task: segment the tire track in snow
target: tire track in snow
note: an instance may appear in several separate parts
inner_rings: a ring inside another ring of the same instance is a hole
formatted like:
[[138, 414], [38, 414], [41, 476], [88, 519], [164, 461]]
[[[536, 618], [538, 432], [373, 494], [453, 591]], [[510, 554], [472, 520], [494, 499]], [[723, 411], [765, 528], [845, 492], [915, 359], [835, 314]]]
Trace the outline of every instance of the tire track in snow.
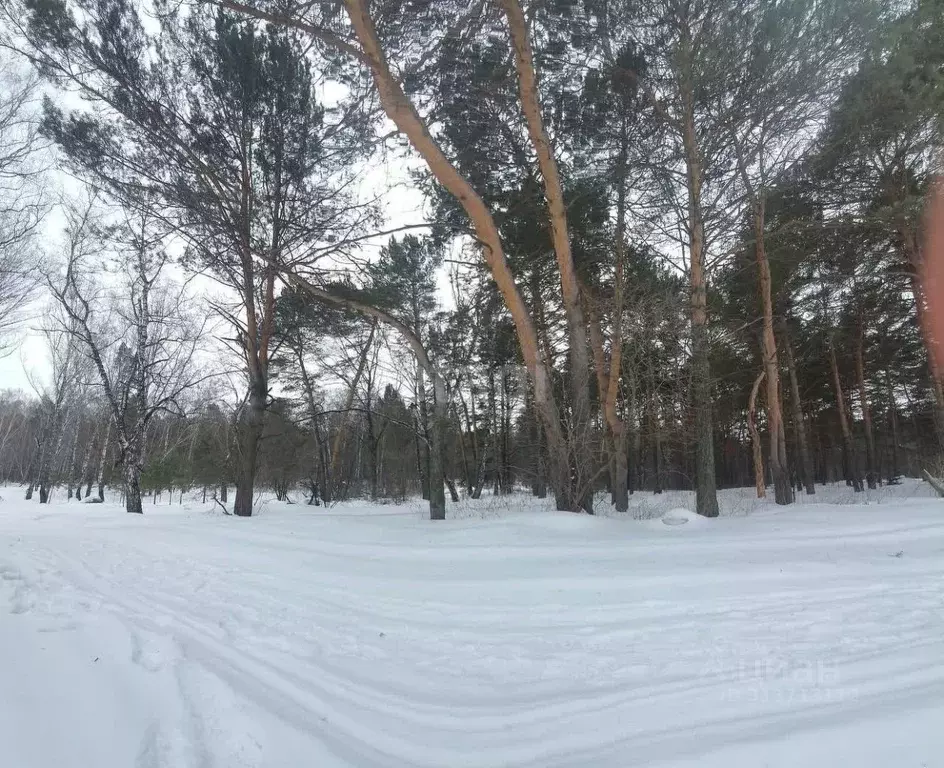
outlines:
[[[191, 728], [190, 747], [167, 751], [167, 737], [155, 732], [145, 741], [168, 766], [255, 765], [263, 757], [261, 741], [226, 742], [235, 730], [254, 731], [240, 716], [264, 711], [328, 746], [332, 766], [623, 766], [703, 753], [735, 740], [773, 738], [785, 730], [823, 727], [881, 713], [888, 706], [921, 708], [944, 697], [941, 565], [927, 554], [944, 539], [944, 526], [925, 526], [916, 562], [886, 560], [890, 542], [903, 538], [897, 529], [858, 537], [854, 559], [835, 568], [815, 566], [781, 578], [762, 565], [775, 549], [759, 537], [741, 537], [736, 546], [750, 550], [751, 563], [732, 561], [724, 574], [703, 550], [726, 541], [716, 530], [706, 540], [647, 540], [654, 550], [672, 553], [678, 572], [647, 571], [663, 555], [631, 546], [573, 546], [547, 540], [511, 550], [455, 544], [440, 552], [425, 546], [365, 546], [360, 555], [356, 541], [338, 543], [271, 535], [251, 550], [228, 554], [233, 536], [223, 534], [213, 547], [190, 548], [199, 533], [180, 526], [124, 540], [117, 525], [75, 558], [70, 544], [44, 536], [44, 551], [29, 553], [63, 589], [77, 591], [89, 605], [102, 603], [138, 637], [137, 657], [160, 675], [173, 667], [180, 680], [181, 732]], [[810, 701], [818, 687], [795, 685], [788, 675], [820, 656], [855, 696], [832, 702]], [[802, 566], [813, 554], [837, 552], [829, 533], [790, 551], [789, 565]], [[181, 658], [166, 662], [150, 643], [147, 632], [172, 644]], [[517, 594], [501, 583], [514, 556], [522, 562]], [[419, 561], [410, 574], [379, 581], [377, 574]], [[169, 556], [160, 549], [176, 541], [191, 554], [186, 561]], [[752, 665], [772, 660], [788, 664], [772, 675]], [[562, 560], [606, 552], [593, 566]], [[235, 700], [235, 710], [214, 721], [213, 710]], [[878, 566], [864, 570], [863, 547], [868, 545]], [[265, 645], [277, 635], [285, 642], [277, 652]], [[547, 599], [555, 583], [565, 585], [557, 598]], [[446, 576], [431, 587], [423, 582], [430, 576]], [[632, 655], [647, 663], [633, 672]], [[751, 690], [768, 701], [747, 701]], [[555, 581], [545, 575], [552, 566], [560, 575]], [[256, 636], [268, 626], [272, 638]], [[477, 571], [490, 577], [474, 582]]]
[[[379, 691], [366, 679], [357, 682], [343, 675], [345, 669], [310, 663], [293, 670], [239, 649], [227, 647], [224, 634], [181, 614], [179, 595], [168, 601], [153, 593], [138, 592], [136, 602], [115, 594], [128, 586], [96, 575], [85, 562], [73, 562], [72, 567], [84, 569], [103, 597], [121, 609], [117, 612], [141, 622], [158, 607], [164, 612], [176, 640], [184, 645], [188, 656], [249, 698], [261, 699], [261, 704], [302, 728], [310, 728], [312, 720], [325, 717], [326, 729], [343, 732], [346, 738], [335, 744], [335, 754], [355, 765], [402, 765], [415, 746], [414, 741], [392, 738], [378, 740], [376, 731], [337, 715], [338, 704], [345, 704], [352, 710], [383, 715], [396, 709], [402, 728], [407, 720], [415, 734], [431, 729], [496, 737], [493, 747], [485, 746], [467, 762], [457, 763], [454, 750], [434, 751], [424, 765], [458, 764], [495, 765], [489, 754], [508, 754], [511, 749], [524, 765], [530, 760], [536, 765], [557, 755], [607, 749], [598, 728], [586, 726], [573, 728], [585, 737], [549, 737], [558, 722], [605, 720], [608, 713], [623, 711], [630, 717], [633, 705], [658, 706], [669, 711], [701, 693], [722, 691], [737, 680], [737, 673], [704, 675], [695, 683], [689, 675], [679, 675], [674, 681], [664, 675], [650, 686], [640, 686], [630, 692], [596, 691], [579, 699], [571, 689], [548, 701], [548, 690], [541, 693], [540, 702], [515, 699], [501, 703], [500, 698], [456, 706], [422, 706], [411, 690], [396, 696]], [[742, 714], [729, 718], [731, 728], [751, 726], [749, 731], [761, 733], [786, 722], [811, 723], [825, 716], [819, 709], [803, 716], [788, 708], [785, 713], [746, 717]], [[908, 590], [843, 589], [837, 589], [821, 607], [827, 616], [835, 605], [847, 604], [851, 599], [875, 601], [877, 594], [896, 601]], [[670, 728], [663, 732], [639, 732], [617, 727], [608, 730], [618, 743], [666, 748], [665, 740], [681, 738]], [[783, 603], [782, 594], [773, 594], [761, 611], [754, 605], [753, 617], [760, 615], [776, 622], [802, 607], [802, 601]], [[718, 718], [696, 727], [684, 739], [693, 749], [705, 742], [704, 729], [726, 734], [726, 719]], [[665, 622], [679, 612], [653, 615], [654, 631], [678, 631], [681, 625]], [[528, 744], [517, 748], [496, 738], [504, 730], [515, 730], [515, 741]], [[381, 742], [379, 751], [368, 754], [353, 747], [366, 741]], [[856, 677], [856, 683], [883, 682], [885, 673]], [[340, 602], [320, 606], [324, 618], [336, 614]], [[880, 685], [869, 701], [894, 694], [894, 690]], [[501, 611], [493, 611], [487, 623], [492, 627], [508, 616]], [[702, 614], [716, 618], [724, 616], [724, 609], [713, 609]], [[287, 712], [279, 701], [292, 700], [296, 713]], [[686, 621], [683, 625], [694, 632], [700, 621]], [[371, 616], [371, 610], [359, 609], [360, 621]], [[266, 592], [252, 602], [262, 605]], [[936, 692], [939, 680], [928, 685]], [[836, 709], [825, 705], [826, 714]], [[683, 646], [692, 642], [686, 635]]]

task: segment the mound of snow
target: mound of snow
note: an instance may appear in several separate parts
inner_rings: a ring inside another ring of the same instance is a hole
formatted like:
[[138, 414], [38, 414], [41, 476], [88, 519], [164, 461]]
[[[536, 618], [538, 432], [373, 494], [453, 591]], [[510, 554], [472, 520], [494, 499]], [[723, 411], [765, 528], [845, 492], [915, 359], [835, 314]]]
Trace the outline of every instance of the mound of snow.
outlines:
[[700, 521], [699, 515], [687, 509], [679, 507], [669, 510], [660, 518], [665, 525], [674, 526], [678, 526]]

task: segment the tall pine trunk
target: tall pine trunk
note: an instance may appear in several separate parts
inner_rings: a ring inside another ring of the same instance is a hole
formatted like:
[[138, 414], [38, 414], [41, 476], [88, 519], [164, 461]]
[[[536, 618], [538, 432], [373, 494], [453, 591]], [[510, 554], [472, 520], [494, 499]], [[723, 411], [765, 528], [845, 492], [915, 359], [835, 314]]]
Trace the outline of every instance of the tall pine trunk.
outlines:
[[762, 199], [755, 205], [754, 220], [755, 248], [763, 322], [762, 327], [762, 342], [766, 387], [769, 439], [770, 444], [769, 461], [775, 492], [776, 504], [785, 505], [794, 501], [785, 452], [785, 442], [780, 394], [780, 378], [777, 347], [774, 331], [771, 274], [765, 246], [765, 211]]
[[547, 486], [545, 474], [544, 445], [544, 433], [539, 422], [533, 414], [530, 420], [531, 432], [531, 440], [533, 456], [533, 468], [531, 488], [533, 497], [544, 499], [547, 495]]
[[653, 392], [650, 413], [652, 436], [653, 474], [653, 494], [661, 494], [664, 488], [663, 477], [662, 420], [660, 414], [659, 402], [657, 393]]
[[792, 416], [800, 458], [802, 479], [807, 495], [815, 495], [815, 490], [813, 466], [800, 394], [798, 379], [792, 348], [785, 325], [782, 332], [784, 354], [790, 382]]
[[832, 337], [829, 341], [829, 351], [830, 363], [837, 405], [839, 426], [841, 430], [844, 452], [846, 459], [846, 475], [849, 479], [851, 484], [856, 492], [863, 492], [863, 483], [859, 473], [858, 464], [854, 441], [848, 418], [835, 349]]
[[755, 415], [756, 409], [756, 401], [760, 386], [766, 375], [766, 370], [762, 370], [753, 383], [749, 398], [747, 412], [747, 424], [751, 439], [755, 486], [757, 498], [766, 498], [766, 487], [764, 477], [764, 472], [762, 450], [760, 435], [756, 425]]
[[457, 426], [457, 436], [462, 464], [463, 479], [465, 480], [467, 494], [471, 496], [472, 480], [471, 471], [468, 459], [468, 450], [466, 446], [466, 434], [463, 428], [463, 424], [454, 402], [452, 407]]
[[[109, 442], [111, 436], [112, 418], [108, 417], [106, 424], [105, 435], [102, 442], [97, 474], [98, 488], [98, 497], [99, 501], [104, 501], [104, 487], [105, 467]], [[89, 495], [87, 490], [86, 496]]]
[[870, 405], [867, 393], [864, 370], [864, 319], [860, 306], [858, 314], [855, 360], [856, 374], [860, 405], [862, 411], [867, 455], [866, 481], [869, 488], [874, 490], [877, 486], [878, 470], [874, 436]]
[[702, 167], [695, 124], [693, 87], [684, 77], [681, 86], [683, 111], [682, 130], [688, 190], [688, 225], [691, 304], [692, 358], [691, 405], [694, 417], [696, 513], [706, 517], [717, 517], [719, 512], [715, 471], [712, 411], [712, 386], [710, 368], [710, 345], [707, 326], [707, 284], [705, 272], [705, 233], [701, 198], [702, 192]]
[[429, 431], [429, 461], [428, 465], [429, 477], [429, 507], [431, 520], [444, 520], [446, 507], [445, 497], [444, 454], [445, 433], [448, 424], [446, 388], [442, 376], [433, 372], [432, 377], [434, 404], [433, 416]]
[[318, 465], [317, 494], [313, 493], [309, 503], [315, 503], [317, 495], [325, 504], [329, 504], [333, 496], [332, 477], [329, 473], [327, 455], [327, 446], [325, 436], [322, 434], [319, 409], [314, 396], [314, 385], [309, 375], [304, 360], [303, 349], [300, 347], [296, 349], [296, 353], [308, 410], [312, 426], [312, 432], [315, 438], [315, 449]]
[[888, 475], [889, 482], [895, 482], [899, 475], [899, 468], [898, 445], [899, 441], [898, 428], [897, 405], [896, 407], [895, 396], [890, 374], [886, 371], [886, 379], [889, 407], [889, 411], [888, 415], [891, 438], [890, 463]]
[[430, 453], [429, 444], [430, 440], [426, 402], [425, 374], [420, 363], [417, 359], [415, 372], [416, 382], [416, 428], [415, 443], [417, 467], [421, 482], [421, 495], [424, 500], [430, 500], [430, 489], [431, 485], [429, 464], [430, 460]]
[[234, 516], [252, 516], [254, 493], [254, 483], [257, 467], [259, 442], [263, 431], [267, 389], [264, 380], [257, 379], [250, 384], [250, 394], [240, 420], [239, 451], [236, 484], [236, 491], [233, 508]]

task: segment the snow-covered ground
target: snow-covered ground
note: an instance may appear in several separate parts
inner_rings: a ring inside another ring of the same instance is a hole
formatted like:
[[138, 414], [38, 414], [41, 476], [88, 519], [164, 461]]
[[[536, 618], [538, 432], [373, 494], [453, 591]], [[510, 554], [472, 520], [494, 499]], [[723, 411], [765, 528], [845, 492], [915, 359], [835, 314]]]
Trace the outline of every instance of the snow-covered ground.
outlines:
[[944, 766], [944, 503], [914, 481], [857, 499], [845, 488], [822, 489], [817, 501], [782, 509], [752, 502], [750, 490], [723, 493], [726, 517], [711, 521], [659, 514], [692, 504], [688, 494], [634, 497], [637, 519], [572, 515], [543, 510], [526, 497], [461, 504], [447, 522], [424, 522], [417, 503], [402, 506], [340, 505], [327, 510], [268, 502], [252, 520], [224, 517], [201, 505], [146, 506], [144, 518], [125, 515], [117, 504], [24, 503], [21, 489], [0, 489], [0, 764], [7, 768], [193, 768], [378, 766], [584, 768], [643, 766], [741, 767], [872, 766], [902, 768]]

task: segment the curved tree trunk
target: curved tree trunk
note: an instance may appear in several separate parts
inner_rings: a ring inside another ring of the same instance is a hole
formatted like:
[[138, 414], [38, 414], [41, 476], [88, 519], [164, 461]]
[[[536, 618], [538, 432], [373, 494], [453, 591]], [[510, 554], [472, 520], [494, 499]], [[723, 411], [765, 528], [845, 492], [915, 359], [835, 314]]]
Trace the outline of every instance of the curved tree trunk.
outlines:
[[570, 243], [565, 201], [557, 164], [543, 120], [527, 21], [518, 0], [499, 0], [507, 19], [516, 65], [520, 98], [532, 145], [536, 153], [545, 192], [554, 250], [556, 256], [568, 333], [571, 393], [570, 427], [568, 431], [570, 477], [566, 487], [567, 507], [574, 511], [581, 509], [592, 513], [594, 467], [591, 461], [591, 446], [589, 380], [590, 368], [587, 333], [581, 301], [579, 285]]
[[472, 221], [476, 236], [483, 247], [482, 253], [514, 323], [525, 363], [534, 382], [536, 409], [541, 418], [548, 441], [548, 450], [555, 483], [569, 483], [570, 472], [568, 448], [563, 433], [559, 411], [553, 394], [550, 375], [539, 353], [537, 336], [532, 318], [524, 302], [506, 258], [498, 229], [490, 211], [480, 196], [444, 154], [391, 70], [380, 42], [366, 0], [345, 0], [345, 6], [360, 48], [349, 51], [369, 67], [385, 112], [425, 161], [432, 174], [457, 200]]
[[593, 467], [589, 464], [589, 358], [576, 278], [567, 229], [566, 210], [556, 164], [542, 120], [526, 20], [517, 0], [500, 0], [508, 21], [515, 55], [522, 106], [543, 179], [568, 328], [571, 363], [572, 416], [566, 438], [547, 366], [540, 353], [534, 322], [522, 298], [505, 255], [501, 238], [490, 209], [465, 177], [445, 155], [389, 66], [367, 0], [343, 0], [357, 44], [352, 44], [332, 32], [291, 17], [269, 12], [235, 0], [219, 0], [219, 4], [250, 16], [301, 30], [348, 54], [369, 69], [385, 113], [425, 161], [434, 178], [454, 197], [471, 220], [484, 257], [513, 321], [524, 360], [534, 384], [536, 409], [545, 431], [551, 475], [559, 503], [570, 509], [591, 511]]
[[[429, 446], [429, 491], [430, 519], [437, 520], [445, 519], [444, 462], [443, 458], [444, 442], [448, 419], [448, 407], [445, 381], [429, 357], [425, 347], [417, 334], [405, 324], [385, 311], [352, 298], [337, 295], [316, 286], [294, 273], [283, 269], [286, 278], [289, 283], [328, 303], [354, 310], [364, 315], [385, 323], [397, 330], [409, 345], [420, 369], [428, 375], [433, 383], [434, 399], [434, 415], [430, 431]], [[377, 447], [371, 438], [373, 456], [372, 497], [376, 497], [377, 469]], [[368, 420], [371, 415], [368, 408]]]

